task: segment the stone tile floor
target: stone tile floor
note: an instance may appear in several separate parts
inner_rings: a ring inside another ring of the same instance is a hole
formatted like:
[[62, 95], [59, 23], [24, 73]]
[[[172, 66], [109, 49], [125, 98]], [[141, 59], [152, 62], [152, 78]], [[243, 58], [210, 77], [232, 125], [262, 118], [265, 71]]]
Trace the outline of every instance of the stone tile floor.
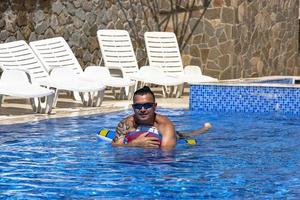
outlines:
[[[132, 101], [130, 100], [115, 100], [109, 92], [110, 91], [106, 91], [105, 97], [103, 102], [100, 107], [85, 107], [79, 102], [74, 101], [71, 96], [64, 94], [59, 95], [57, 107], [53, 109], [51, 115], [43, 114], [35, 114], [32, 110], [28, 100], [24, 99], [17, 99], [9, 97], [5, 97], [5, 99], [0, 109], [0, 125], [20, 123], [24, 123], [30, 121], [36, 121], [46, 119], [55, 118], [76, 116], [85, 115], [90, 115], [102, 113], [106, 113], [114, 111], [122, 110], [130, 108]], [[156, 99], [159, 107], [174, 108], [179, 108], [188, 109], [189, 105], [189, 93], [188, 88], [185, 88], [183, 96], [180, 98], [163, 98], [159, 92], [160, 91], [155, 91]]]

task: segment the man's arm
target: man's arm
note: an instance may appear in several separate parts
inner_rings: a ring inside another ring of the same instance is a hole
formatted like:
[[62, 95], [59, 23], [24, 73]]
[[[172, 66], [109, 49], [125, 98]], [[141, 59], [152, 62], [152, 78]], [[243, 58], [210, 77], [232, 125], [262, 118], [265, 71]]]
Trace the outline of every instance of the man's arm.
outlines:
[[112, 146], [123, 146], [124, 142], [124, 139], [126, 135], [132, 128], [131, 126], [127, 124], [128, 118], [125, 119], [119, 122], [116, 128], [115, 132], [115, 136], [112, 141]]
[[205, 133], [206, 132], [211, 128], [212, 128], [212, 125], [208, 122], [206, 122], [202, 128], [192, 131], [191, 134], [193, 136]]
[[177, 139], [185, 139], [190, 137], [193, 136], [199, 135], [205, 133], [211, 128], [212, 128], [212, 125], [208, 122], [206, 123], [205, 123], [203, 127], [199, 129], [195, 130], [190, 133], [178, 131], [177, 134]]
[[173, 124], [167, 117], [161, 116], [161, 118], [159, 124], [160, 124], [159, 127], [160, 127], [159, 130], [162, 134], [163, 135], [161, 144], [161, 148], [166, 149], [171, 149], [175, 147], [176, 145], [176, 134], [175, 129]]

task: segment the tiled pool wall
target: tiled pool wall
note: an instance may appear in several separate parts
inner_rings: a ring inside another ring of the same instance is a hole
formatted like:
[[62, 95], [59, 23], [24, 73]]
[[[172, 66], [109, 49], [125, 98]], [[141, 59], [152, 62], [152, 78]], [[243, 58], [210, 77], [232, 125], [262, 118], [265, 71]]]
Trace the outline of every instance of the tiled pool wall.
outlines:
[[[191, 85], [190, 90], [190, 109], [198, 111], [210, 111], [233, 112], [253, 112], [260, 113], [273, 112], [288, 113], [300, 115], [300, 87], [296, 87], [288, 80], [281, 80], [278, 82], [274, 82], [273, 80], [270, 82], [265, 82], [261, 85], [257, 84], [242, 85], [226, 84], [219, 84], [221, 83], [213, 84]], [[284, 86], [275, 86], [271, 84], [265, 84], [267, 83], [285, 83]], [[286, 83], [290, 84], [290, 88]]]

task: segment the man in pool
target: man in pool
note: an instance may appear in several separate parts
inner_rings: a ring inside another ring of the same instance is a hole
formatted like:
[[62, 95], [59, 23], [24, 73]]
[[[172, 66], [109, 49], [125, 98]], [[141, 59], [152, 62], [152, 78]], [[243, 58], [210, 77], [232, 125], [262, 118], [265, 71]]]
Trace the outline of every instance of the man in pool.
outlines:
[[[154, 94], [149, 87], [145, 86], [144, 87], [135, 91], [133, 98], [133, 102], [132, 106], [134, 113], [121, 121], [119, 123], [116, 129], [116, 133], [114, 138], [112, 142], [112, 146], [127, 146], [131, 147], [152, 148], [163, 148], [170, 149], [176, 146], [176, 140], [204, 133], [211, 128], [210, 123], [205, 123], [203, 127], [190, 133], [186, 133], [175, 131], [174, 125], [167, 117], [157, 113], [156, 112], [157, 103], [155, 102], [155, 98]], [[135, 131], [139, 131], [140, 130], [145, 130], [145, 132], [141, 134], [131, 141], [127, 143], [125, 141], [127, 135]], [[161, 140], [157, 137], [147, 137], [149, 132], [157, 132], [157, 134], [161, 134]]]

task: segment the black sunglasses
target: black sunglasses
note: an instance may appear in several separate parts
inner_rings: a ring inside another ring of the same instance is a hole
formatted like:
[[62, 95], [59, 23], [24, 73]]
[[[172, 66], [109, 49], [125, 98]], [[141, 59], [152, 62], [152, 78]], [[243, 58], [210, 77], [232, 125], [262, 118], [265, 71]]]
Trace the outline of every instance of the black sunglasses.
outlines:
[[146, 109], [152, 108], [153, 107], [155, 103], [136, 103], [132, 105], [133, 109], [140, 110], [143, 108]]

